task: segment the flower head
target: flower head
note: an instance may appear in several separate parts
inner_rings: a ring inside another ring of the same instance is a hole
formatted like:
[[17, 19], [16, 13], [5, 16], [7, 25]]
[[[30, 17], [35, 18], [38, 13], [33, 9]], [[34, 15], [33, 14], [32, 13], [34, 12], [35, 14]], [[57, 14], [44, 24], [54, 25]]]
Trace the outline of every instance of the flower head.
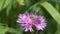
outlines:
[[38, 15], [34, 14], [19, 14], [19, 16], [17, 17], [19, 17], [17, 21], [20, 25], [24, 27], [24, 30], [25, 32], [30, 31], [31, 32], [35, 30], [33, 29], [38, 30], [44, 30], [46, 26], [46, 22], [43, 16]]

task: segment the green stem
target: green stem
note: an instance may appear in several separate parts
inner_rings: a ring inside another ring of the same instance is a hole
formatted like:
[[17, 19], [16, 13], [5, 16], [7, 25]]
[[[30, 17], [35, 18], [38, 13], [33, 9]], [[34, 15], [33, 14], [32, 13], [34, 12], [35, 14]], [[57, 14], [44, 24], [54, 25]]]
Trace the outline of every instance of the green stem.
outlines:
[[36, 31], [36, 34], [38, 34], [38, 31]]

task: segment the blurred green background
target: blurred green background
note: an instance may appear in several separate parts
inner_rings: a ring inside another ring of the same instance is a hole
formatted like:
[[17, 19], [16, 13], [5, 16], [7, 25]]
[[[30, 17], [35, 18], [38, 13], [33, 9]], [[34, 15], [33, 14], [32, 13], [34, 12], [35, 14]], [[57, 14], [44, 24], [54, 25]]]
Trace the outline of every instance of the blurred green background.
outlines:
[[44, 18], [45, 18], [47, 22], [47, 26], [46, 26], [45, 30], [37, 32], [39, 33], [37, 34], [60, 34], [60, 0], [0, 0], [0, 34], [36, 34], [33, 32], [34, 33], [30, 32], [24, 32], [22, 28], [24, 27], [20, 26], [19, 25], [16, 21], [17, 19], [19, 14], [26, 13], [34, 13], [44, 16]]

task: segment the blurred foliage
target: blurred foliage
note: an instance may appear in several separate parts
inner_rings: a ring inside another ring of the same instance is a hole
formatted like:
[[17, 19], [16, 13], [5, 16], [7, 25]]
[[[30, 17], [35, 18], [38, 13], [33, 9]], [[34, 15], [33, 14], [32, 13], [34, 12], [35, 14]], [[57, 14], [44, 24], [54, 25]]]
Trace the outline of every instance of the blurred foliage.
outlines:
[[46, 26], [45, 30], [41, 31], [39, 31], [39, 34], [60, 34], [60, 0], [0, 0], [0, 34], [36, 34], [33, 32], [34, 33], [28, 32], [24, 32], [22, 27], [20, 26], [19, 25], [16, 21], [17, 19], [19, 14], [22, 13], [36, 13], [36, 14], [44, 16], [47, 22], [47, 28]]

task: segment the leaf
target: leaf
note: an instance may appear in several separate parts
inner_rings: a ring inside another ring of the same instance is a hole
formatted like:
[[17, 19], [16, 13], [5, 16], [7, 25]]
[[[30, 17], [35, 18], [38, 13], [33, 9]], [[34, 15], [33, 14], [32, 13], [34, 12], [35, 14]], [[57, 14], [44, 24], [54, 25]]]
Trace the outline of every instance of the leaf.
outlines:
[[7, 7], [10, 3], [11, 5], [12, 0], [5, 0], [5, 2], [3, 8]]
[[17, 0], [17, 2], [21, 5], [25, 5], [24, 0]]
[[11, 9], [11, 4], [7, 7], [6, 12], [7, 16], [8, 16]]
[[17, 27], [18, 31], [16, 34], [23, 34], [23, 29], [21, 25], [18, 29]]
[[31, 4], [31, 0], [25, 0], [26, 7], [29, 7]]
[[0, 12], [3, 6], [4, 0], [0, 0]]
[[[56, 33], [56, 34], [60, 34], [60, 15], [58, 11], [49, 3], [47, 2], [42, 2], [44, 3], [39, 4], [44, 7], [47, 11], [56, 21], [58, 25], [57, 27], [58, 29]], [[59, 31], [59, 32], [58, 33], [58, 31]]]
[[0, 11], [8, 6], [12, 1], [13, 0], [0, 0]]
[[12, 28], [9, 28], [8, 32], [12, 33], [16, 33], [16, 29]]
[[0, 34], [4, 34], [8, 31], [8, 27], [4, 26], [0, 26]]
[[60, 0], [47, 0], [51, 2], [60, 3]]
[[34, 13], [39, 12], [35, 9], [37, 9], [37, 5], [34, 5], [32, 6], [28, 9], [32, 11], [29, 12]]
[[47, 2], [43, 2], [45, 3], [41, 3], [41, 4], [47, 11], [57, 22], [59, 25], [60, 23], [60, 15], [58, 11], [49, 3]]
[[18, 30], [13, 28], [9, 28], [8, 32], [18, 34], [22, 34], [23, 32], [22, 28], [21, 26]]
[[43, 11], [40, 6], [38, 6], [37, 4], [35, 5], [31, 8], [30, 6], [31, 11], [29, 12], [40, 14], [38, 15], [43, 15]]
[[60, 9], [60, 4], [58, 3], [56, 3], [55, 6], [58, 11], [60, 10], [59, 7]]

